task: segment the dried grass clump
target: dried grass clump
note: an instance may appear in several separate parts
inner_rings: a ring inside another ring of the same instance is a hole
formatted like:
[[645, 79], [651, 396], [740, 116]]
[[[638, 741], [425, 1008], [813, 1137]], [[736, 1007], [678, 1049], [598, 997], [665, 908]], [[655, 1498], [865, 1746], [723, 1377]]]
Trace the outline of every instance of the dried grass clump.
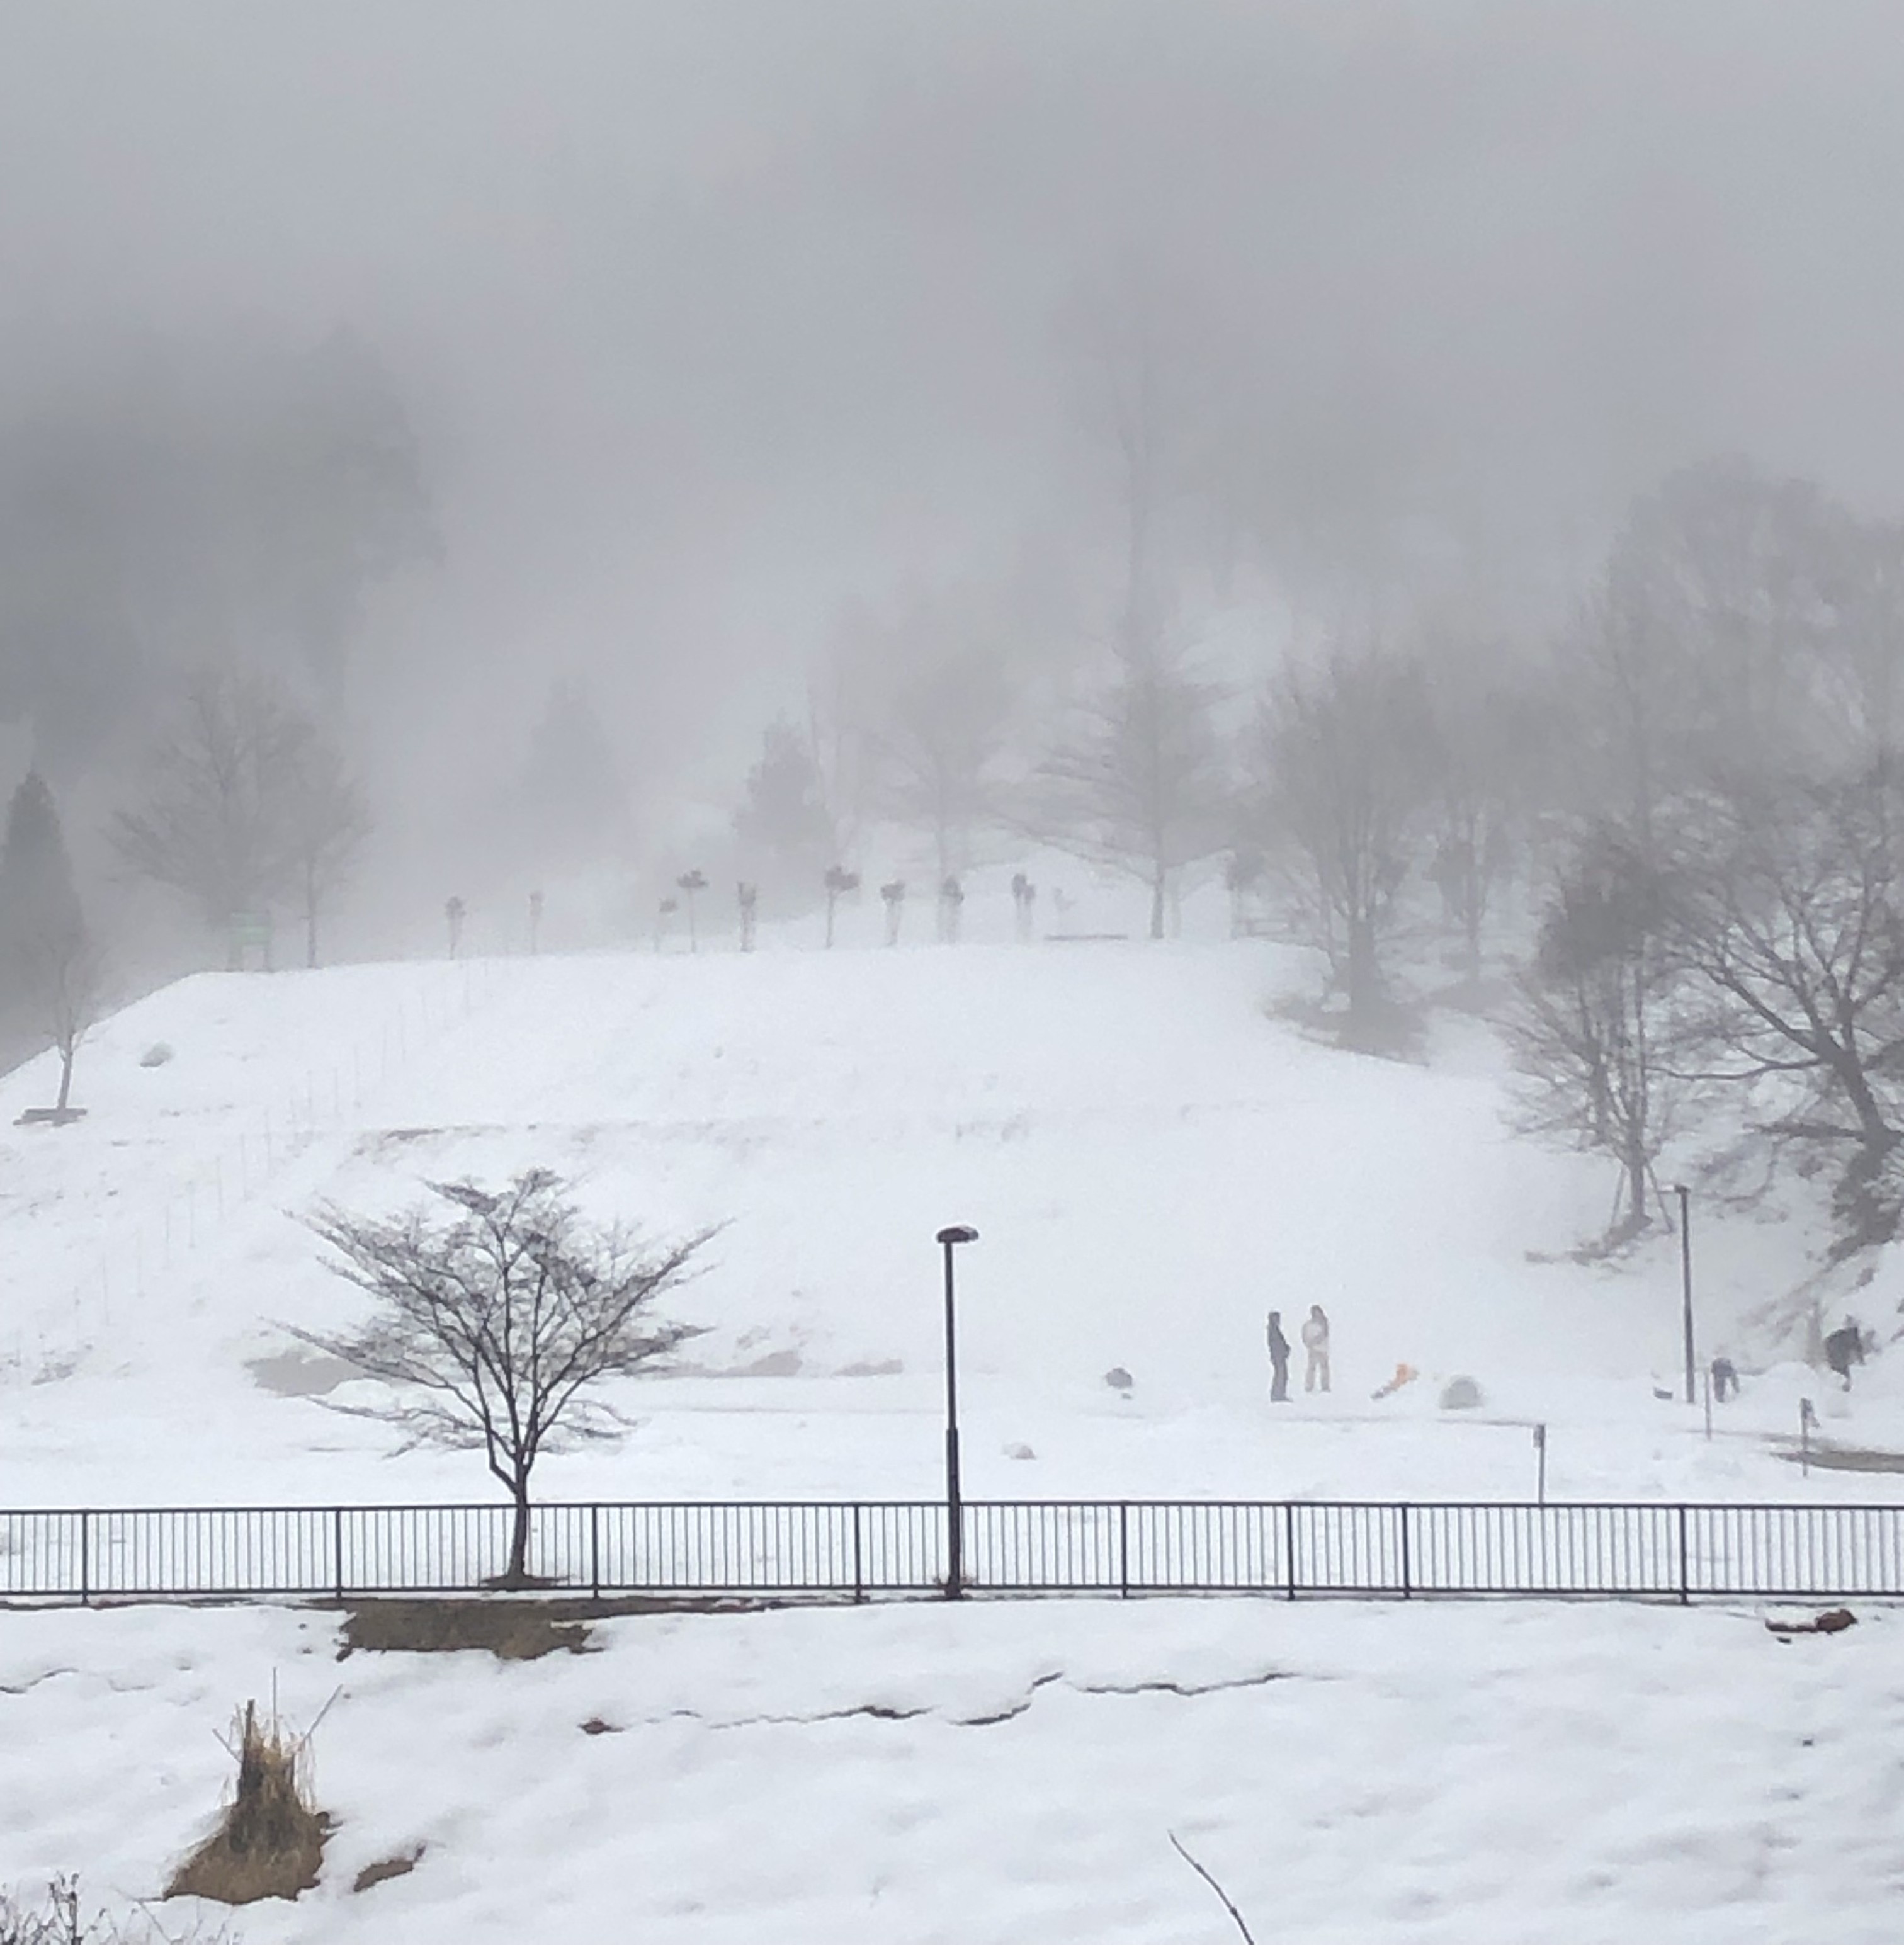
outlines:
[[168, 1897], [192, 1896], [237, 1906], [273, 1897], [292, 1899], [316, 1883], [331, 1822], [311, 1802], [307, 1777], [309, 1737], [290, 1738], [274, 1717], [267, 1727], [259, 1722], [255, 1703], [248, 1701], [235, 1725], [238, 1774], [234, 1792], [214, 1832], [185, 1860], [167, 1888]]

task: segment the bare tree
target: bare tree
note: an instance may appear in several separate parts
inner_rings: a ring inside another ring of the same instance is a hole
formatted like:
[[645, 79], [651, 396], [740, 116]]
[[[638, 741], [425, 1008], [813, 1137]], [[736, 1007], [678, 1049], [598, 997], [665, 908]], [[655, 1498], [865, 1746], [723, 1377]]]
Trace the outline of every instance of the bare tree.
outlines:
[[1471, 988], [1481, 979], [1483, 926], [1511, 866], [1514, 837], [1529, 794], [1523, 784], [1537, 757], [1544, 717], [1506, 655], [1483, 645], [1458, 642], [1437, 655], [1429, 701], [1432, 719], [1433, 853], [1428, 874], [1440, 895], [1445, 915], [1461, 931], [1466, 979]]
[[969, 652], [941, 659], [904, 680], [882, 717], [873, 740], [879, 804], [886, 814], [905, 827], [924, 832], [932, 839], [938, 880], [970, 868], [972, 835], [1000, 814], [1009, 729], [1015, 701], [999, 657]]
[[362, 794], [347, 773], [339, 751], [307, 720], [303, 720], [280, 778], [281, 807], [285, 845], [304, 921], [307, 966], [314, 969], [319, 963], [319, 917], [333, 895], [348, 881], [372, 826]]
[[58, 1120], [69, 1117], [75, 1062], [81, 1045], [102, 1015], [105, 995], [105, 961], [100, 948], [82, 925], [66, 932], [26, 942], [22, 952], [29, 988], [61, 1062], [60, 1080], [54, 1114]]
[[1346, 991], [1351, 1024], [1366, 1027], [1385, 1002], [1382, 950], [1397, 919], [1400, 893], [1422, 848], [1434, 776], [1432, 720], [1419, 669], [1412, 663], [1379, 652], [1336, 652], [1314, 676], [1289, 667], [1268, 696], [1259, 720], [1257, 803], [1267, 851], [1292, 862], [1289, 878], [1298, 911]]
[[470, 1181], [428, 1185], [451, 1212], [445, 1220], [427, 1204], [388, 1220], [362, 1217], [331, 1206], [315, 1216], [311, 1226], [337, 1256], [329, 1267], [375, 1299], [374, 1314], [356, 1329], [329, 1334], [292, 1328], [291, 1335], [395, 1389], [387, 1403], [353, 1410], [398, 1427], [408, 1442], [483, 1450], [491, 1473], [509, 1492], [515, 1511], [505, 1585], [527, 1583], [531, 1474], [542, 1452], [565, 1441], [612, 1436], [623, 1422], [590, 1394], [605, 1379], [634, 1373], [663, 1358], [695, 1330], [651, 1317], [655, 1299], [683, 1281], [712, 1231], [648, 1247], [621, 1225], [598, 1228], [581, 1217], [554, 1173], [532, 1168], [493, 1192]]
[[1661, 886], [1640, 845], [1607, 828], [1591, 835], [1556, 888], [1542, 920], [1536, 952], [1520, 981], [1520, 1003], [1509, 1025], [1517, 1063], [1530, 1082], [1523, 1121], [1531, 1131], [1564, 1134], [1616, 1158], [1622, 1173], [1609, 1234], [1618, 1238], [1635, 1232], [1647, 1223], [1652, 1167], [1670, 1129], [1683, 1090], [1670, 1062], [1676, 987], [1663, 942], [1665, 910]]
[[367, 828], [361, 800], [317, 728], [279, 684], [251, 671], [208, 667], [189, 678], [175, 716], [154, 747], [143, 806], [115, 815], [109, 834], [125, 865], [135, 874], [183, 892], [199, 905], [208, 924], [226, 934], [229, 964], [238, 964], [239, 917], [265, 914], [275, 898], [294, 889], [303, 904], [314, 962], [318, 905], [347, 871]]
[[1754, 778], [1703, 794], [1683, 811], [1672, 845], [1679, 862], [1671, 911], [1674, 947], [1705, 994], [1696, 1022], [1698, 1039], [1717, 1063], [1713, 1077], [1749, 1082], [1779, 1075], [1816, 1077], [1852, 1124], [1814, 1124], [1805, 1131], [1856, 1140], [1868, 1150], [1887, 1149], [1897, 1138], [1884, 1083], [1904, 1066], [1904, 883], [1899, 877], [1899, 843], [1904, 837], [1904, 792], [1882, 763], [1852, 778], [1826, 781]]
[[1151, 889], [1149, 936], [1161, 940], [1183, 871], [1222, 849], [1230, 834], [1231, 778], [1213, 717], [1218, 693], [1214, 686], [1158, 656], [1126, 658], [1114, 681], [1078, 708], [1069, 732], [1041, 764], [1034, 785], [1033, 829], [1046, 840], [1079, 857], [1135, 876]]

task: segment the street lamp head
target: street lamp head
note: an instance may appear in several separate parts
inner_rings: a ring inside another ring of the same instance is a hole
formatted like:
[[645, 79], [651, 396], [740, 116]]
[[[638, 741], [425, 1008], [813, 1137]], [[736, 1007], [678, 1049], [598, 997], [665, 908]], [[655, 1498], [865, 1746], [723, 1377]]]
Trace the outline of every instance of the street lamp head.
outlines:
[[935, 1240], [941, 1245], [950, 1246], [970, 1243], [978, 1240], [978, 1231], [970, 1226], [961, 1225], [944, 1228], [938, 1232]]
[[1673, 1193], [1683, 1201], [1690, 1196], [1690, 1188], [1684, 1183], [1674, 1185]]

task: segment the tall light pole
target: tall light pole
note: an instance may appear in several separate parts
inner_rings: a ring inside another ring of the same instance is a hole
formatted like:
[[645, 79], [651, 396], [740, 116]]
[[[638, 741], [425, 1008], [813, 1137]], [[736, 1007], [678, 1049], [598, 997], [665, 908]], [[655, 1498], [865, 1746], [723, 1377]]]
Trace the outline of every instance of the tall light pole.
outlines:
[[954, 1255], [956, 1247], [978, 1241], [977, 1230], [968, 1225], [954, 1225], [940, 1230], [935, 1238], [944, 1250], [944, 1271], [947, 1420], [945, 1438], [946, 1493], [948, 1547], [947, 1598], [957, 1599], [963, 1596], [962, 1512], [957, 1424]]
[[1696, 1386], [1691, 1246], [1690, 1226], [1690, 1190], [1684, 1184], [1675, 1185], [1674, 1191], [1679, 1202], [1682, 1268], [1683, 1316], [1685, 1398], [1689, 1406], [1696, 1402]]

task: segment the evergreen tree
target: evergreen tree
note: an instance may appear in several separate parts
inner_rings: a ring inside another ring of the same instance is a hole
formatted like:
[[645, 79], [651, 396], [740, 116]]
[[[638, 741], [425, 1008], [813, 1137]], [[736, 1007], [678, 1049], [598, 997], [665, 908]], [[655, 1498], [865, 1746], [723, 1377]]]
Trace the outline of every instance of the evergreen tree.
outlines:
[[14, 792], [8, 810], [4, 840], [0, 842], [0, 951], [5, 953], [8, 986], [17, 993], [23, 982], [24, 960], [29, 952], [67, 944], [84, 932], [83, 920], [57, 806], [46, 781], [36, 772], [29, 773]]
[[56, 806], [45, 781], [35, 772], [23, 781], [9, 803], [4, 841], [0, 840], [0, 957], [3, 957], [8, 997], [27, 1026], [51, 1040], [61, 1057], [60, 1083], [54, 1115], [63, 1120], [69, 1112], [74, 1065], [79, 1046], [100, 1013], [103, 995], [102, 961], [85, 923]]
[[824, 869], [833, 862], [834, 831], [824, 802], [818, 769], [806, 742], [792, 723], [783, 717], [768, 726], [764, 735], [762, 755], [748, 775], [744, 800], [734, 821], [743, 860], [759, 877], [781, 889], [820, 883]]
[[564, 676], [552, 683], [519, 778], [524, 822], [541, 860], [556, 863], [578, 862], [613, 855], [621, 849], [630, 829], [627, 794], [618, 758], [604, 726], [602, 710], [585, 683]]

